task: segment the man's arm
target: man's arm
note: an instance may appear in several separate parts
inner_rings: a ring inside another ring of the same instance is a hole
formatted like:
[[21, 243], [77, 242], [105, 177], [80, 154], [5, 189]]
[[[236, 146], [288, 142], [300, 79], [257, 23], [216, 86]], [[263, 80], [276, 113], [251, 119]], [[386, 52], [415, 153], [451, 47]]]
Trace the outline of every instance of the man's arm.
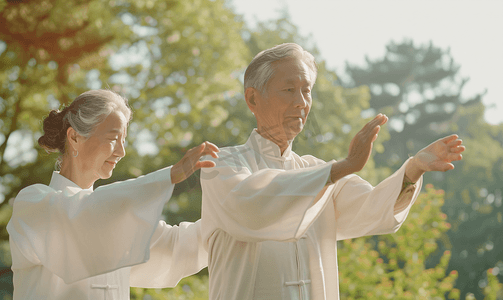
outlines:
[[446, 171], [454, 169], [453, 161], [457, 161], [462, 159], [462, 152], [466, 149], [462, 144], [462, 140], [455, 134], [439, 139], [421, 150], [412, 158], [406, 169], [405, 176], [413, 183], [417, 181], [426, 171]]
[[373, 147], [373, 143], [377, 138], [381, 126], [385, 124], [388, 119], [386, 115], [378, 114], [375, 118], [366, 124], [355, 136], [350, 143], [348, 156], [344, 159], [336, 162], [332, 165], [330, 180], [333, 183], [348, 175], [362, 170], [370, 157]]
[[[331, 167], [331, 163], [322, 164], [312, 167], [285, 171], [278, 169], [264, 169], [252, 172], [244, 162], [237, 168], [233, 158], [242, 159], [235, 157], [216, 160], [216, 167], [201, 171], [201, 183], [203, 194], [203, 202], [202, 219], [204, 236], [210, 236], [213, 230], [220, 229], [226, 232], [235, 238], [244, 241], [263, 241], [267, 240], [284, 241], [290, 241], [301, 237], [310, 225], [320, 214], [326, 203], [330, 201], [328, 196], [322, 197], [313, 205], [320, 191], [324, 189]], [[220, 157], [227, 157], [224, 149]]]

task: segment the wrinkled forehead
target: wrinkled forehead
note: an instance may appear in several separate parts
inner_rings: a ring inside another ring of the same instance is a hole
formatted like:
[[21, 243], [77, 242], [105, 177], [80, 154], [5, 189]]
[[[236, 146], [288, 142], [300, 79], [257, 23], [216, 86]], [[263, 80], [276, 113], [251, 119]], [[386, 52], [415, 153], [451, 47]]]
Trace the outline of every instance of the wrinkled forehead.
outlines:
[[287, 83], [304, 82], [312, 87], [316, 79], [316, 74], [303, 59], [296, 56], [292, 56], [273, 62], [272, 65], [273, 73], [269, 80], [270, 81], [273, 79]]

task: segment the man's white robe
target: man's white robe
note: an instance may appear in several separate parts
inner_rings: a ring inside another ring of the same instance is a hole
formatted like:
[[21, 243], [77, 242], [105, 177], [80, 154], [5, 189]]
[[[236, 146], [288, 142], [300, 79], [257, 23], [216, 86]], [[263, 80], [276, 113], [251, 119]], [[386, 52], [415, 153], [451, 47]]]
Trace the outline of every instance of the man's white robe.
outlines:
[[327, 185], [333, 161], [327, 163], [310, 155], [300, 157], [288, 147], [282, 155], [278, 146], [253, 131], [245, 145], [222, 148], [214, 168], [203, 170], [201, 174], [202, 196], [202, 221], [203, 241], [208, 249], [209, 257], [208, 265], [210, 276], [210, 300], [287, 299], [339, 299], [336, 241], [363, 236], [392, 233], [399, 229], [421, 189], [422, 179], [414, 186], [410, 186], [402, 191], [402, 186], [406, 163], [395, 173], [375, 187], [356, 175], [349, 175], [332, 184]]
[[7, 226], [9, 234], [14, 276], [14, 299], [86, 300], [113, 299], [128, 300], [130, 286], [159, 288], [175, 286], [181, 278], [196, 273], [207, 265], [207, 253], [202, 244], [200, 222], [192, 223], [184, 222], [177, 226], [171, 226], [160, 220], [163, 206], [170, 198], [174, 187], [170, 177], [171, 166], [134, 179], [101, 186], [94, 191], [90, 188], [84, 190], [57, 172], [53, 173], [50, 185], [37, 184], [24, 188], [14, 200], [12, 217]]

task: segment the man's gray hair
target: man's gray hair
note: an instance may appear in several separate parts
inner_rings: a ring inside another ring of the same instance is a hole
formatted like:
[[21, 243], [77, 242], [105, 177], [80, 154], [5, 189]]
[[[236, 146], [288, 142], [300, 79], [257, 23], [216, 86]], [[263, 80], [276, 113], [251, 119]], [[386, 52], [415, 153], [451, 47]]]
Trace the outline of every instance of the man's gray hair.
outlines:
[[277, 61], [287, 58], [298, 58], [306, 64], [312, 72], [313, 77], [312, 79], [313, 85], [317, 75], [317, 66], [314, 58], [312, 54], [305, 50], [300, 45], [293, 43], [284, 43], [262, 51], [256, 55], [246, 69], [244, 79], [244, 86], [245, 92], [248, 87], [252, 87], [264, 94], [268, 82], [274, 73], [274, 68], [272, 64]]

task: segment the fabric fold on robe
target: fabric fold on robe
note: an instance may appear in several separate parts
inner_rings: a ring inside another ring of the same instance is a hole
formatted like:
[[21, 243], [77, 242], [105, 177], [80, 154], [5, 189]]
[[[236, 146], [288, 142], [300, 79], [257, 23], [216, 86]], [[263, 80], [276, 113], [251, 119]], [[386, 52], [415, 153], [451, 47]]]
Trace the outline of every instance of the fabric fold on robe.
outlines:
[[[200, 224], [186, 222], [178, 226], [171, 226], [160, 220], [163, 206], [170, 199], [174, 186], [170, 179], [171, 166], [137, 178], [98, 187], [95, 191], [91, 189], [84, 190], [55, 171], [49, 186], [38, 184], [27, 187], [20, 192], [13, 203], [13, 215], [7, 227], [9, 233], [14, 275], [14, 293], [15, 299], [84, 299], [129, 299], [130, 273], [133, 281], [138, 287], [146, 283], [137, 278], [157, 278], [147, 287], [171, 287], [176, 285], [181, 278], [194, 274], [206, 266], [206, 251], [201, 245]], [[162, 274], [168, 269], [173, 274]], [[139, 266], [132, 270], [130, 266]], [[146, 265], [139, 265], [148, 261]]]
[[[333, 161], [328, 163], [309, 155], [300, 157], [291, 150], [291, 145], [282, 155], [276, 145], [253, 131], [246, 144], [234, 147], [220, 148], [219, 159], [213, 159], [218, 166], [201, 172], [201, 181], [203, 196], [202, 218], [203, 238], [208, 247], [210, 279], [210, 299], [252, 299], [256, 281], [258, 261], [260, 257], [261, 245], [270, 241], [290, 242], [295, 241], [305, 235], [308, 241], [312, 299], [339, 299], [336, 242], [338, 238], [349, 238], [373, 234], [382, 234], [396, 231], [403, 222], [421, 187], [421, 181], [400, 194], [406, 163], [394, 174], [374, 188], [356, 175], [346, 176], [334, 184], [326, 186], [327, 181]], [[273, 299], [286, 299], [278, 292]], [[281, 270], [269, 270], [277, 273], [281, 277]]]
[[208, 258], [207, 252], [203, 246], [201, 226], [201, 221], [199, 220], [194, 223], [190, 222], [183, 222], [179, 225], [171, 226], [160, 220], [158, 226], [151, 241], [150, 252], [150, 259], [145, 263], [136, 265], [131, 268], [130, 281], [130, 285], [134, 287], [153, 288], [159, 288], [174, 287], [182, 278], [196, 273], [207, 266]]

